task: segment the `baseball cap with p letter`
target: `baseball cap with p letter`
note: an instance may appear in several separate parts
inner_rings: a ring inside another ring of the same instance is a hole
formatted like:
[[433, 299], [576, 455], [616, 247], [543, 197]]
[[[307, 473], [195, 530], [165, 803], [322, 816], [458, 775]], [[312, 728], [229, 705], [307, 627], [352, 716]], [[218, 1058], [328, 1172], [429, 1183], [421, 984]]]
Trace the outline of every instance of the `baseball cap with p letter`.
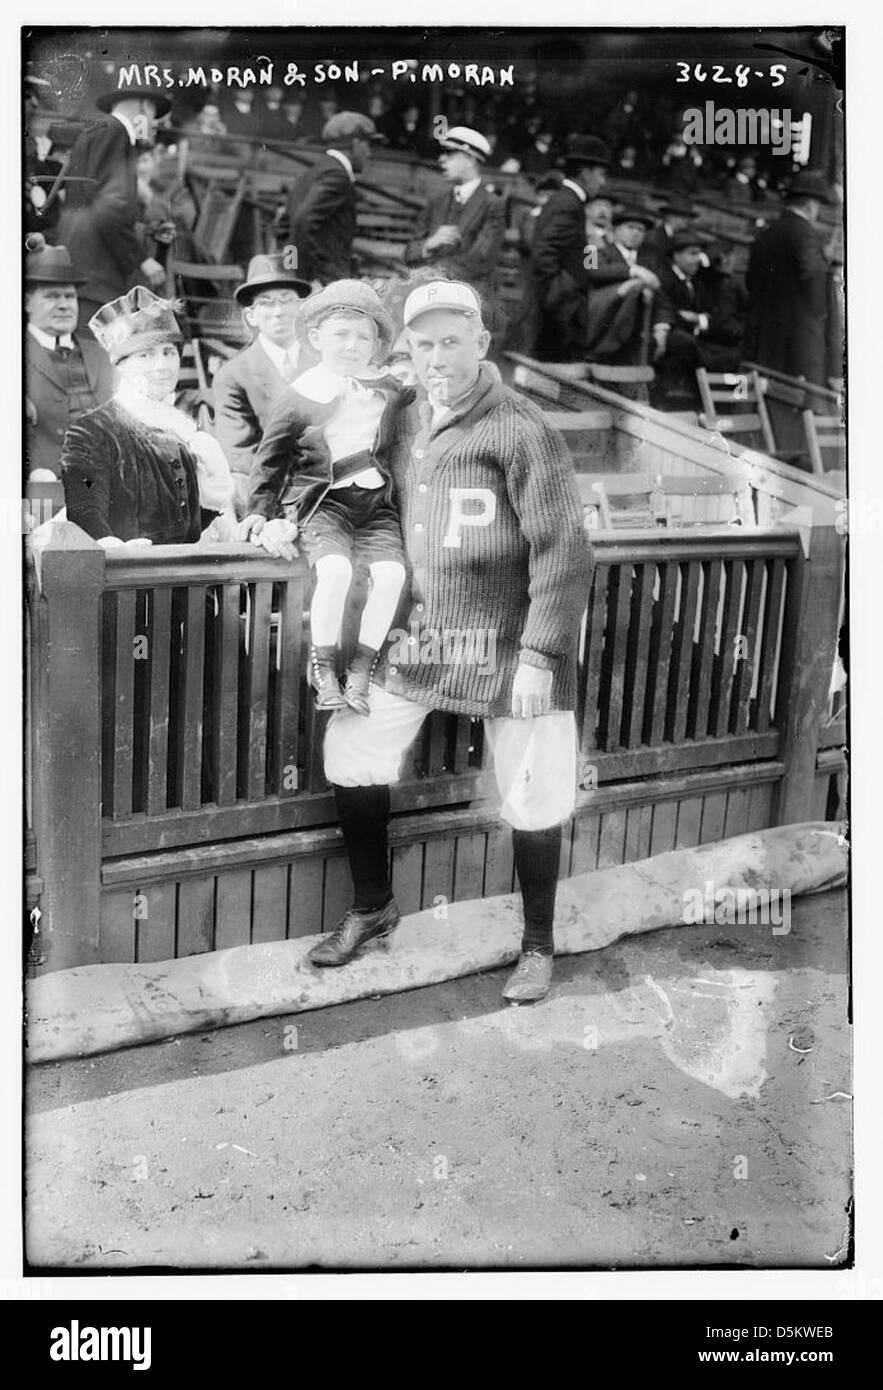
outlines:
[[481, 304], [478, 296], [473, 288], [465, 282], [442, 280], [437, 280], [420, 285], [410, 293], [405, 302], [403, 313], [404, 326], [408, 327], [422, 314], [436, 310], [445, 310], [481, 318]]

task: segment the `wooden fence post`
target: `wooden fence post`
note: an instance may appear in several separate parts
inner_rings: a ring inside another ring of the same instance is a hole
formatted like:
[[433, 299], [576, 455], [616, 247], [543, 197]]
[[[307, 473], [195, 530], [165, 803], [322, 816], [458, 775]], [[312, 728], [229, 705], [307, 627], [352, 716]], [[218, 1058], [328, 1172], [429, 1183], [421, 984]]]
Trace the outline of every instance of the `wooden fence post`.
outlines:
[[98, 961], [101, 851], [101, 681], [100, 616], [106, 555], [81, 529], [63, 522], [37, 560], [36, 619], [32, 652], [34, 707], [29, 716], [33, 721], [35, 759], [34, 814], [37, 860], [43, 887], [39, 924], [48, 971]]
[[809, 554], [800, 553], [790, 570], [786, 600], [776, 708], [776, 723], [781, 731], [781, 757], [785, 764], [785, 774], [777, 786], [772, 807], [772, 825], [792, 824], [811, 818], [820, 730], [829, 700], [829, 693], [836, 651], [844, 565], [844, 541], [832, 526], [814, 525], [809, 534]]

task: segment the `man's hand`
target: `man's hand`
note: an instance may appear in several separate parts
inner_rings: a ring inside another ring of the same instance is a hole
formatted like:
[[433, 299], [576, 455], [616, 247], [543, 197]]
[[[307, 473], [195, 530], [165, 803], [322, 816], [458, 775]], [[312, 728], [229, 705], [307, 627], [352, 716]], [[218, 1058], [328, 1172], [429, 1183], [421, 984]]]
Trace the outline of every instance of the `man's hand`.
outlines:
[[658, 290], [660, 286], [660, 282], [656, 274], [648, 268], [638, 264], [636, 264], [630, 267], [630, 277], [639, 280], [645, 286], [653, 290]]
[[446, 224], [437, 229], [424, 243], [423, 252], [425, 258], [437, 250], [448, 247], [454, 247], [460, 243], [461, 237], [457, 228], [452, 225]]
[[141, 263], [140, 270], [147, 280], [149, 287], [156, 289], [162, 286], [166, 280], [166, 272], [160, 263], [153, 258], [148, 258]]
[[551, 708], [551, 695], [553, 680], [552, 670], [544, 670], [520, 661], [517, 668], [512, 690], [512, 715], [516, 718], [530, 718], [549, 713]]

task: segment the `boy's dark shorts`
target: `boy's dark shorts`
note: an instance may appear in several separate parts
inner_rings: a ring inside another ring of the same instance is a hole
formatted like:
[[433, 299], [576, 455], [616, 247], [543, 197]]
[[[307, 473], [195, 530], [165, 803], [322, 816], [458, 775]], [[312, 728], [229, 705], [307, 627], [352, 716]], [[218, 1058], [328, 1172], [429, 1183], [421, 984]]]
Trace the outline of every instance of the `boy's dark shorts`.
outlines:
[[356, 564], [367, 566], [379, 561], [398, 561], [404, 565], [404, 552], [398, 513], [388, 497], [386, 487], [370, 489], [352, 485], [345, 488], [330, 490], [298, 535], [297, 545], [311, 566], [324, 555], [344, 555]]

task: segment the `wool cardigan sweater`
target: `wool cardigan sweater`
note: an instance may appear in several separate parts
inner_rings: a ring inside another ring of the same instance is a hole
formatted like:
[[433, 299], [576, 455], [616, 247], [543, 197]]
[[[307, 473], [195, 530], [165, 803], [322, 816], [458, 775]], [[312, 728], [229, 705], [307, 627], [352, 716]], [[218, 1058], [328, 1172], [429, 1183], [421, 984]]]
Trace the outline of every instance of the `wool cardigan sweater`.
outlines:
[[[401, 413], [390, 458], [396, 496], [400, 511], [410, 584], [396, 620], [407, 628], [407, 642], [393, 631], [374, 678], [382, 687], [437, 709], [484, 717], [511, 714], [512, 685], [519, 661], [553, 672], [552, 710], [573, 710], [576, 696], [576, 652], [581, 615], [587, 601], [592, 559], [569, 452], [561, 435], [546, 424], [539, 410], [503, 385], [496, 367], [483, 361], [474, 391], [433, 428], [429, 403], [421, 400]], [[464, 642], [446, 641], [445, 633], [466, 633]], [[411, 658], [400, 659], [405, 645]]]

